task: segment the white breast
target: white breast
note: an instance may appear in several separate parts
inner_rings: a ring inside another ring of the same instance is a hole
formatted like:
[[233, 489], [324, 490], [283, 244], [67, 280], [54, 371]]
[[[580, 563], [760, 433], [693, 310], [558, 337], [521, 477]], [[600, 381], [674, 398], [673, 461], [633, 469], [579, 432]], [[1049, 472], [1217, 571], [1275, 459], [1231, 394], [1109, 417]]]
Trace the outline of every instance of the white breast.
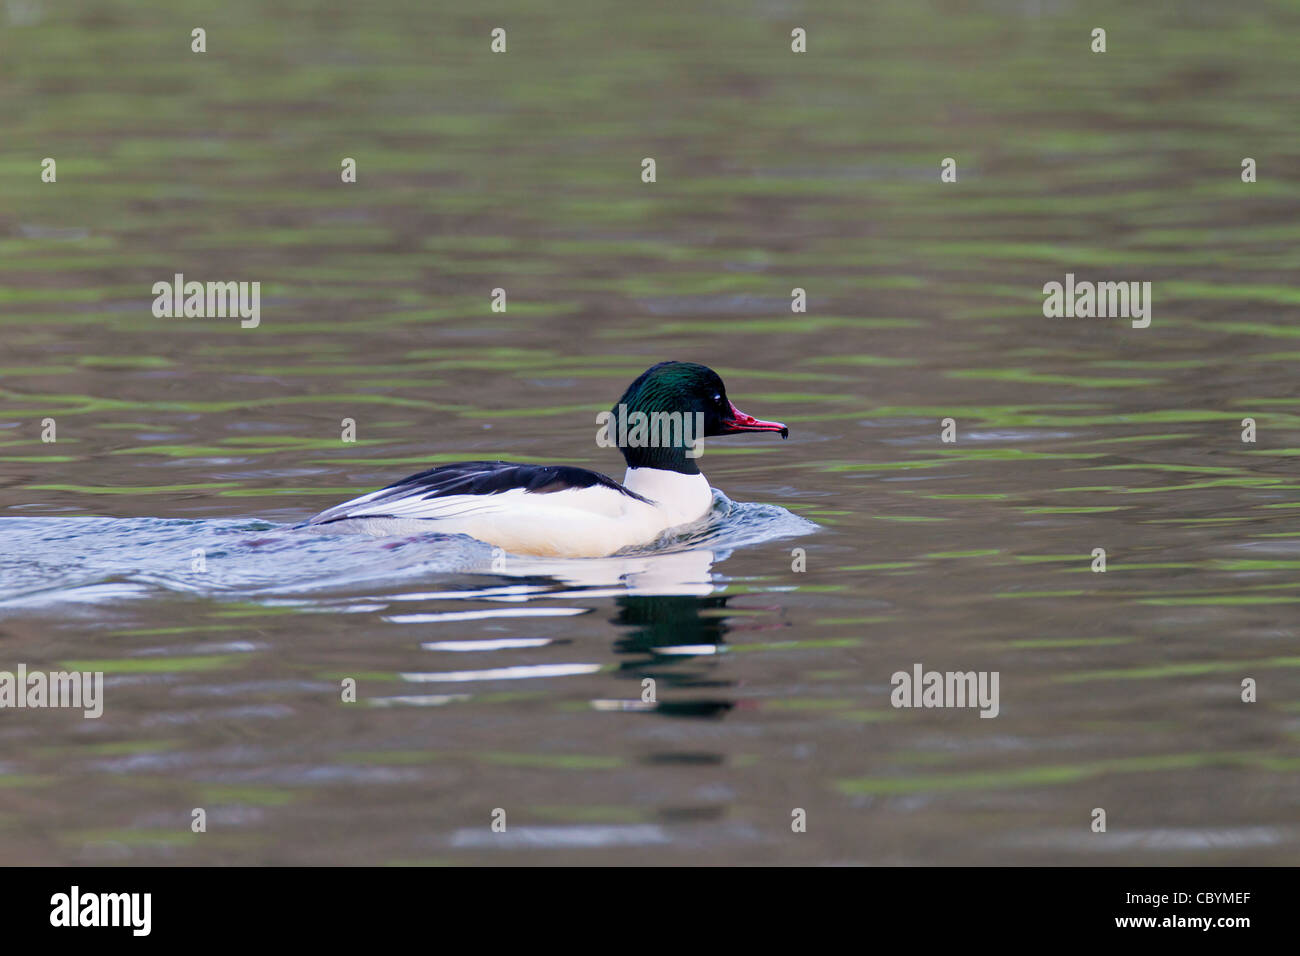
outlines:
[[622, 484], [629, 490], [655, 503], [669, 521], [665, 528], [695, 521], [707, 513], [712, 503], [712, 492], [707, 480], [702, 474], [687, 475], [665, 470], [646, 468], [629, 468]]

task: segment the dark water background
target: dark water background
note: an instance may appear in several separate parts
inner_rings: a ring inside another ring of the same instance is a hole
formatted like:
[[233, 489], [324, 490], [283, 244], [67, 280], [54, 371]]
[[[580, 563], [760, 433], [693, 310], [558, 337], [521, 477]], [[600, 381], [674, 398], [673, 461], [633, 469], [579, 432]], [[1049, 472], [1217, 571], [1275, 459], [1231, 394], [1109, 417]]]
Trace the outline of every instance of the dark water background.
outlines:
[[[0, 15], [0, 667], [104, 671], [106, 712], [0, 711], [0, 863], [1295, 863], [1300, 842], [1300, 524], [1298, 107], [1300, 6], [1289, 3], [802, 2], [629, 4], [53, 3], [7, 0]], [[790, 441], [754, 436], [711, 444], [702, 467], [735, 506], [705, 538], [645, 558], [491, 565], [488, 549], [460, 542], [295, 536], [284, 529], [326, 506], [438, 462], [495, 457], [580, 464], [622, 475], [617, 455], [594, 446], [594, 419], [645, 366], [669, 357], [714, 365], [743, 409], [791, 425]], [[1001, 714], [891, 708], [889, 675], [917, 664], [1001, 672]], [[1153, 282], [1153, 322], [1043, 318], [1041, 287], [1070, 271], [1081, 279]], [[194, 280], [262, 281], [261, 327], [227, 319], [154, 319], [150, 286], [179, 272]], [[1108, 53], [1089, 52], [1092, 27], [1108, 28]], [[808, 54], [790, 53], [791, 28], [808, 29]], [[939, 183], [939, 160], [957, 159], [958, 183]], [[507, 54], [488, 52], [494, 26], [508, 29]], [[358, 160], [358, 183], [340, 183], [342, 157]], [[207, 54], [190, 53], [192, 27], [207, 28]], [[791, 288], [807, 289], [808, 313], [790, 313]], [[39, 182], [44, 156], [57, 158], [58, 183]], [[342, 678], [358, 681], [359, 702], [339, 702]], [[190, 832], [192, 808], [208, 810], [208, 833]], [[1258, 681], [1259, 702], [1240, 702], [1242, 678]], [[508, 290], [508, 312], [488, 310], [494, 287]], [[1108, 811], [1108, 833], [1088, 829], [1094, 807]], [[1240, 182], [1245, 156], [1258, 161], [1259, 182]], [[340, 442], [341, 419], [357, 421], [358, 442]], [[658, 703], [641, 703], [643, 678], [657, 680]], [[807, 833], [790, 832], [794, 807], [808, 811]], [[1241, 442], [1242, 418], [1257, 420], [1258, 442]], [[507, 833], [488, 830], [494, 808], [507, 810]], [[956, 419], [958, 442], [939, 442], [945, 417]], [[1090, 572], [1095, 547], [1107, 549], [1108, 572]], [[43, 418], [57, 420], [57, 443], [40, 441]]]

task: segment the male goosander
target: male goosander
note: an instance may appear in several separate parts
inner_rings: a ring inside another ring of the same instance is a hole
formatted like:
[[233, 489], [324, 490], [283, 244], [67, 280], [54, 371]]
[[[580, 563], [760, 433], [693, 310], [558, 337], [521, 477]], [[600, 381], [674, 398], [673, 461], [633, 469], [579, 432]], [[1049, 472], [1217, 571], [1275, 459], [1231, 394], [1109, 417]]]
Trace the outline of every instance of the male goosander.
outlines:
[[[713, 491], [695, 463], [700, 450], [694, 439], [747, 432], [777, 432], [787, 437], [787, 425], [755, 419], [731, 404], [719, 374], [700, 364], [671, 361], [654, 365], [634, 380], [611, 412], [598, 417], [604, 435], [620, 448], [628, 467], [622, 484], [594, 471], [566, 465], [540, 466], [494, 461], [474, 461], [438, 466], [324, 511], [306, 523], [311, 526], [341, 523], [343, 528], [381, 535], [435, 531], [469, 536], [515, 554], [554, 557], [604, 557], [628, 547], [649, 544], [666, 530], [701, 519], [711, 508]], [[675, 413], [684, 426], [669, 427]]]

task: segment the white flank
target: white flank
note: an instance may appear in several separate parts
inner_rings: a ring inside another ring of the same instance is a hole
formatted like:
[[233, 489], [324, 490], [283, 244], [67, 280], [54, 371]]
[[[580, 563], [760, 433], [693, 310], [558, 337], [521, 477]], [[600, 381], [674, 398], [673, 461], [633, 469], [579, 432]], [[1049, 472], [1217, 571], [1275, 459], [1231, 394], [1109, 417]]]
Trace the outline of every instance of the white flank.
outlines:
[[[712, 505], [712, 492], [705, 477], [645, 468], [627, 470], [624, 487], [649, 501], [641, 501], [603, 485], [540, 494], [519, 489], [484, 495], [453, 495], [426, 499], [427, 488], [414, 488], [410, 496], [375, 500], [383, 491], [371, 493], [330, 509], [322, 515], [349, 517], [352, 529], [375, 535], [395, 535], [429, 533], [464, 534], [514, 554], [553, 557], [605, 557], [627, 547], [649, 544], [666, 530], [701, 519]], [[327, 524], [323, 530], [346, 530], [339, 524]]]

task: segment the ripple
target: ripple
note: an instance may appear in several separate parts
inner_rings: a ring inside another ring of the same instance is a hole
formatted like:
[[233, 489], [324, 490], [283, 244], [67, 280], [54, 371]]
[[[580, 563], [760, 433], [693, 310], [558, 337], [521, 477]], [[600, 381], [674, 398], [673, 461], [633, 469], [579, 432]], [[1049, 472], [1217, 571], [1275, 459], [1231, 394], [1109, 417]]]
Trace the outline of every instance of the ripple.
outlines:
[[473, 611], [424, 613], [388, 616], [383, 620], [393, 623], [431, 623], [465, 621], [503, 618], [572, 616], [588, 613], [590, 609], [574, 608], [537, 607], [533, 608], [490, 609]]
[[426, 650], [460, 652], [472, 652], [540, 647], [553, 643], [553, 639], [541, 638], [504, 638], [500, 639], [466, 640], [462, 641], [439, 641], [422, 643], [421, 647]]
[[[0, 529], [7, 546], [0, 558], [0, 611], [22, 611], [68, 605], [99, 605], [166, 592], [254, 600], [265, 605], [284, 604], [288, 595], [300, 595], [298, 607], [323, 606], [334, 612], [365, 614], [383, 610], [383, 603], [475, 599], [520, 603], [555, 590], [553, 585], [532, 582], [502, 586], [501, 577], [556, 579], [571, 586], [609, 588], [611, 593], [709, 594], [713, 589], [711, 566], [736, 549], [815, 532], [819, 526], [775, 505], [734, 503], [715, 490], [713, 507], [706, 519], [666, 534], [649, 546], [605, 558], [573, 559], [511, 558], [505, 571], [495, 568], [491, 546], [461, 535], [432, 534], [387, 538], [303, 530], [255, 519], [208, 519], [69, 517], [0, 517]], [[518, 616], [559, 616], [585, 613], [585, 609], [532, 608], [392, 615], [385, 620], [396, 623], [432, 623]], [[467, 575], [481, 576], [483, 588], [413, 589], [406, 582]], [[338, 590], [390, 586], [398, 593], [340, 600]], [[597, 597], [595, 593], [574, 593], [572, 597]]]
[[403, 680], [413, 682], [459, 682], [524, 679], [579, 675], [599, 672], [603, 665], [586, 663], [540, 665], [504, 667], [484, 670], [434, 673], [403, 673], [399, 675]]

